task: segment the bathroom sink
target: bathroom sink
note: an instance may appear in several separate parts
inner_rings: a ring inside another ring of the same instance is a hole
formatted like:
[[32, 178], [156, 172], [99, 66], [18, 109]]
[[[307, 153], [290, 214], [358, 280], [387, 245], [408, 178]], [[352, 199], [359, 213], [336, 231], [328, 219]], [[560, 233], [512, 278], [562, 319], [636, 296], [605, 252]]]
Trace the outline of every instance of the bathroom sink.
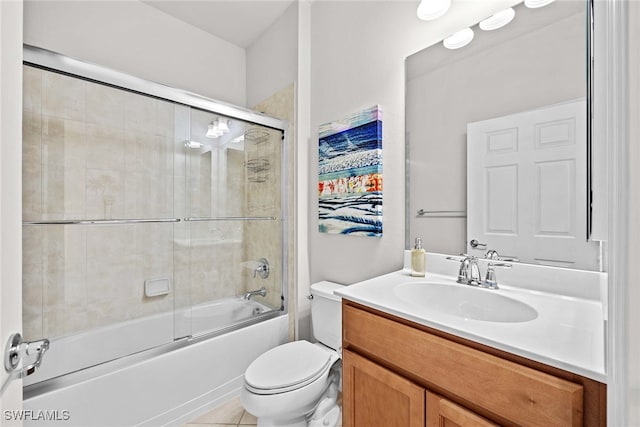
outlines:
[[409, 282], [397, 285], [394, 290], [396, 296], [404, 302], [427, 309], [463, 318], [491, 322], [510, 322], [514, 323], [531, 321], [537, 318], [538, 314], [534, 308], [527, 304], [499, 294], [499, 290], [480, 289], [464, 285], [460, 285], [425, 282]]

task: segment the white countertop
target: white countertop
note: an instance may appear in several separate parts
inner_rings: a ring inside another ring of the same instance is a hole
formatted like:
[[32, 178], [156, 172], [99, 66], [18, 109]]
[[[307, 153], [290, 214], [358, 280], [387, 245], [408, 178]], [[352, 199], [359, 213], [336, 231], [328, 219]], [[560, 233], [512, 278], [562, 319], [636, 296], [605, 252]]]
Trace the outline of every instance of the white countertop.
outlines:
[[[395, 291], [397, 284], [428, 281], [455, 286], [468, 286], [457, 284], [453, 276], [427, 272], [426, 277], [411, 277], [408, 270], [401, 270], [338, 289], [335, 293], [349, 300], [407, 320], [549, 365], [606, 383], [605, 362], [605, 312], [602, 299], [571, 296], [564, 292], [555, 293], [517, 287], [510, 284], [501, 284], [499, 290], [481, 290], [499, 294], [528, 304], [538, 312], [538, 316], [532, 320], [524, 322], [497, 322], [474, 320], [426, 308], [418, 302], [400, 298]], [[425, 282], [418, 286], [430, 286]]]

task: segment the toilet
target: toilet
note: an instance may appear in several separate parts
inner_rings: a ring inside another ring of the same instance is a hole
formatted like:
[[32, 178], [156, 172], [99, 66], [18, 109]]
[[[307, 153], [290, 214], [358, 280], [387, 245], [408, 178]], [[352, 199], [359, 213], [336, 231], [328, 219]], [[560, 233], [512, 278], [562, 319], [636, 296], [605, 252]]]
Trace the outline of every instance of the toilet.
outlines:
[[312, 333], [318, 343], [301, 340], [287, 343], [274, 348], [261, 355], [252, 362], [245, 372], [243, 389], [241, 391], [241, 403], [247, 411], [257, 417], [257, 427], [335, 427], [341, 419], [341, 411], [337, 401], [341, 378], [341, 356], [340, 352], [342, 343], [341, 298], [334, 294], [334, 290], [343, 286], [335, 283], [323, 281], [311, 285], [311, 307]]

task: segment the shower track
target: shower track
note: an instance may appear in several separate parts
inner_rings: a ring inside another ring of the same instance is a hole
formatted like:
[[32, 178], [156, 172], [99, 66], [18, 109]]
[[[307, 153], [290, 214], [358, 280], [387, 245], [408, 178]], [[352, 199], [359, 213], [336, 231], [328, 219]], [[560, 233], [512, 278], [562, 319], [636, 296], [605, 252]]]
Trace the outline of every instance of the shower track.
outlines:
[[124, 224], [147, 223], [175, 223], [183, 221], [185, 222], [206, 221], [241, 221], [264, 220], [274, 221], [277, 217], [193, 217], [189, 218], [170, 218], [148, 219], [103, 219], [81, 220], [59, 220], [37, 221], [26, 221], [21, 224], [26, 226], [31, 225], [103, 225]]

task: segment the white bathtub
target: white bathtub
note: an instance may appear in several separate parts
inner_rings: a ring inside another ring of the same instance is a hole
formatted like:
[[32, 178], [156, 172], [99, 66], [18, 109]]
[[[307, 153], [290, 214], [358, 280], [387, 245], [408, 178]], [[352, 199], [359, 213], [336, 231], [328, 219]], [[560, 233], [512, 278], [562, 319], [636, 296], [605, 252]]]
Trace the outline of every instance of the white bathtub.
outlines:
[[[34, 385], [27, 389], [24, 409], [35, 411], [68, 411], [69, 420], [54, 422], [61, 426], [85, 426], [182, 425], [240, 390], [245, 369], [258, 355], [286, 341], [288, 336], [288, 315], [281, 315], [276, 317], [210, 338], [205, 337], [171, 351], [164, 352], [162, 347], [89, 368], [77, 373]], [[116, 325], [54, 341], [44, 359], [41, 369], [29, 382], [38, 381], [95, 364], [108, 353], [117, 359], [125, 349], [130, 353], [127, 341], [142, 342], [149, 348], [167, 342], [167, 330], [173, 338], [173, 328], [168, 328], [166, 322], [173, 322], [173, 313]], [[233, 299], [195, 307], [190, 316], [176, 315], [176, 327], [180, 328], [181, 320], [199, 326], [210, 325], [214, 317], [228, 325], [229, 317], [222, 314], [241, 316], [260, 308], [257, 303]], [[31, 421], [23, 425], [42, 425], [41, 421]], [[193, 332], [203, 332], [195, 327]]]

